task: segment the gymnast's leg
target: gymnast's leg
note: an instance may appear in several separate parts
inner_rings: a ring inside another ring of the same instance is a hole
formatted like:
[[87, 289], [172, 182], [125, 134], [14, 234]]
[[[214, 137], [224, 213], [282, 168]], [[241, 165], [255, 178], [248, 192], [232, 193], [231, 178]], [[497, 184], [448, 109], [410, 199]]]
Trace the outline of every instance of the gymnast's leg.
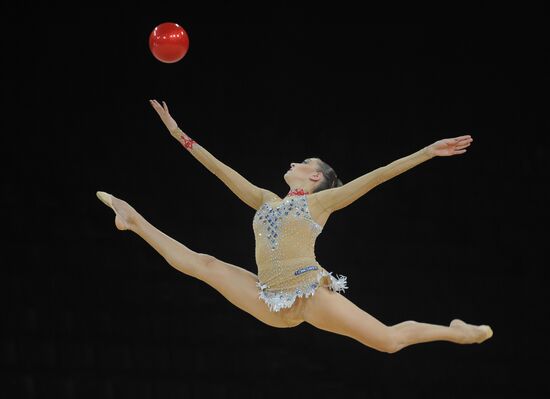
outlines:
[[98, 198], [114, 210], [116, 215], [115, 220], [116, 227], [120, 230], [129, 230], [135, 232], [154, 248], [174, 268], [185, 274], [203, 281], [214, 288], [233, 304], [266, 324], [274, 327], [285, 328], [291, 327], [285, 317], [292, 311], [272, 313], [267, 306], [258, 296], [258, 289], [256, 284], [258, 280], [256, 275], [240, 267], [221, 261], [210, 255], [195, 252], [163, 233], [148, 222], [132, 207], [124, 201], [103, 192], [98, 192]]
[[443, 326], [412, 321], [407, 321], [391, 326], [387, 326], [355, 305], [345, 297], [324, 287], [319, 287], [314, 295], [307, 300], [303, 308], [302, 318], [310, 324], [321, 329], [350, 337], [370, 347], [383, 352], [394, 353], [410, 345], [426, 342], [439, 341], [447, 341], [462, 344], [480, 343], [492, 336], [492, 331], [489, 326], [474, 326], [457, 319], [453, 320], [449, 326]]

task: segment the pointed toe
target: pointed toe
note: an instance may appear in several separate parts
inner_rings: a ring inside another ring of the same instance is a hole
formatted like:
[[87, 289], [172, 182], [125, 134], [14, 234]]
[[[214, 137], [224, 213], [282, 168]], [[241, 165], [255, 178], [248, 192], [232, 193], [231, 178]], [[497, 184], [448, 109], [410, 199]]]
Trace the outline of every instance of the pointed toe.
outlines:
[[101, 191], [97, 191], [96, 194], [99, 200], [100, 200], [106, 205], [112, 208], [113, 208], [112, 204], [111, 195], [105, 192]]
[[492, 337], [493, 336], [493, 332], [490, 326], [485, 325], [483, 326], [484, 328], [487, 332], [487, 339]]

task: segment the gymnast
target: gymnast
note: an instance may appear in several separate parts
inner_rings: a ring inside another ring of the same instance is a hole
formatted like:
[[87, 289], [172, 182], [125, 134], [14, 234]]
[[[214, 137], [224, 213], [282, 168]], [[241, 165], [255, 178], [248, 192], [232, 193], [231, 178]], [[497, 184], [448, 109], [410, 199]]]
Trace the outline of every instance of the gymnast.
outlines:
[[149, 101], [170, 133], [188, 152], [217, 177], [237, 196], [256, 211], [253, 220], [256, 247], [255, 254], [258, 274], [203, 253], [196, 252], [161, 232], [125, 201], [105, 192], [97, 191], [98, 198], [115, 212], [115, 225], [120, 230], [129, 230], [137, 234], [156, 250], [172, 267], [211, 286], [233, 304], [269, 326], [280, 328], [295, 327], [304, 321], [320, 329], [349, 337], [380, 352], [393, 353], [414, 344], [436, 341], [447, 341], [459, 344], [482, 343], [494, 334], [488, 325], [473, 325], [454, 318], [448, 326], [431, 324], [409, 320], [393, 325], [386, 325], [357, 306], [340, 293], [347, 289], [347, 277], [340, 275], [334, 276], [317, 262], [314, 249], [316, 239], [331, 214], [347, 206], [380, 184], [436, 156], [450, 156], [464, 154], [474, 139], [469, 135], [439, 140], [413, 153], [343, 184], [329, 165], [319, 158], [308, 158], [302, 162], [292, 163], [284, 178], [289, 187], [288, 194], [282, 198], [269, 190], [258, 187], [219, 160], [180, 129], [170, 114], [166, 102]]

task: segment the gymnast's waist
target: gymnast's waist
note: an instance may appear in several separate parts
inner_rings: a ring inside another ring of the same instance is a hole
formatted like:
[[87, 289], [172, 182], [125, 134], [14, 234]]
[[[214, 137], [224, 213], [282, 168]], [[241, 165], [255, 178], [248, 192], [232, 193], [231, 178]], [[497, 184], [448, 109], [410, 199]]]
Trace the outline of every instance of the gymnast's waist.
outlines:
[[280, 269], [291, 270], [298, 269], [303, 267], [312, 266], [316, 266], [320, 267], [320, 265], [314, 257], [295, 257], [293, 258], [275, 258], [263, 260], [258, 260], [257, 265], [259, 270], [263, 270], [275, 268]]

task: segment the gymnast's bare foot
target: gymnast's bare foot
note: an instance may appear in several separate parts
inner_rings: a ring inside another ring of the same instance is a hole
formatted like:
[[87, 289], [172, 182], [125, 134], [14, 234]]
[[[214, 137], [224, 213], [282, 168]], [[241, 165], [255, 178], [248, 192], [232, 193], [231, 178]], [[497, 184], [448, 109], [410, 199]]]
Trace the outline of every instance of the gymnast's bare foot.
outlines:
[[138, 214], [133, 207], [131, 207], [128, 203], [109, 194], [105, 192], [99, 191], [96, 194], [99, 199], [105, 204], [110, 207], [116, 213], [115, 222], [116, 227], [120, 230], [132, 230], [135, 226], [136, 221]]
[[492, 329], [487, 325], [481, 325], [479, 326], [468, 324], [463, 321], [459, 319], [453, 319], [450, 324], [450, 328], [457, 329], [455, 330], [460, 331], [462, 337], [458, 343], [466, 344], [475, 343], [481, 343], [493, 335]]

